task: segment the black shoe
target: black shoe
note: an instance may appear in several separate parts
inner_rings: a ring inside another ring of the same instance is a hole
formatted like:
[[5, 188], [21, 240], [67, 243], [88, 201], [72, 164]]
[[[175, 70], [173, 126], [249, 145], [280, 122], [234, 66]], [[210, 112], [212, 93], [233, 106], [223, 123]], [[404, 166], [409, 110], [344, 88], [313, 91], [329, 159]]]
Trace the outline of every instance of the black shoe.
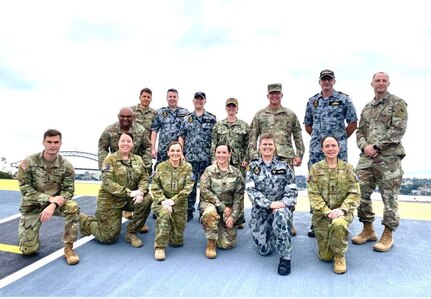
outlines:
[[291, 261], [286, 259], [280, 258], [280, 262], [278, 266], [278, 274], [284, 276], [290, 274], [291, 270]]
[[187, 222], [191, 221], [192, 220], [194, 215], [193, 216], [193, 211], [188, 211]]
[[153, 213], [152, 217], [153, 219], [157, 219], [157, 216]]
[[315, 234], [313, 225], [311, 225], [309, 230], [308, 231], [308, 237], [313, 238], [315, 238]]

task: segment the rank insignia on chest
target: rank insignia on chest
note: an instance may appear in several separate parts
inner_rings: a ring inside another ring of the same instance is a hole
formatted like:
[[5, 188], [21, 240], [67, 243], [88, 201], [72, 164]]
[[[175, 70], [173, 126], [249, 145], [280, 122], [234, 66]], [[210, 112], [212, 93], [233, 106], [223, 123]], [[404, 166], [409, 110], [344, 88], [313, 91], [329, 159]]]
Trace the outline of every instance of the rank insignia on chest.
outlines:
[[166, 111], [165, 110], [162, 114], [162, 116], [166, 118], [168, 116], [168, 112]]
[[259, 166], [255, 166], [253, 169], [253, 173], [257, 175], [259, 175], [261, 171], [260, 167]]
[[333, 101], [328, 103], [330, 104], [328, 105], [333, 106], [337, 106], [342, 104], [342, 101]]
[[273, 169], [271, 172], [273, 175], [286, 174], [286, 170], [284, 169]]
[[318, 107], [318, 100], [314, 100], [313, 103], [313, 107], [316, 108]]
[[193, 122], [193, 118], [191, 116], [188, 118], [188, 122], [191, 123]]

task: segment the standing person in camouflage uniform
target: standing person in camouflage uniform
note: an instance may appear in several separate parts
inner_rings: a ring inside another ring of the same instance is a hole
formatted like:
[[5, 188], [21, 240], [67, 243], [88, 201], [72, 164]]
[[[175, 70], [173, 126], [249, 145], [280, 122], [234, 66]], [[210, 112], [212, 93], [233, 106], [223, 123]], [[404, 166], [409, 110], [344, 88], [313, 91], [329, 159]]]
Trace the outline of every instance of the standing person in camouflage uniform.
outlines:
[[[308, 170], [314, 164], [326, 158], [321, 148], [321, 139], [329, 135], [336, 137], [340, 145], [339, 158], [346, 162], [348, 161], [347, 140], [357, 128], [357, 117], [356, 110], [349, 96], [341, 92], [334, 90], [335, 79], [335, 75], [333, 71], [326, 69], [320, 72], [319, 79], [319, 84], [321, 87], [321, 92], [316, 94], [308, 100], [306, 107], [304, 120], [305, 130], [311, 137], [309, 151]], [[309, 238], [315, 236], [312, 224], [308, 233]], [[309, 213], [313, 213], [312, 208]]]
[[152, 206], [153, 213], [157, 216], [156, 225], [156, 234], [154, 243], [155, 253], [155, 259], [160, 261], [165, 259], [165, 250], [168, 244], [173, 247], [179, 247], [183, 246], [184, 240], [184, 234], [187, 218], [187, 198], [193, 188], [194, 180], [191, 164], [183, 160], [183, 153], [181, 144], [177, 141], [172, 141], [168, 146], [168, 160], [160, 163], [156, 169], [153, 178], [151, 186], [151, 193], [154, 199]]
[[152, 92], [150, 88], [145, 88], [141, 90], [139, 100], [140, 98], [140, 103], [131, 107], [134, 113], [135, 121], [146, 129], [150, 137], [151, 135], [151, 129], [152, 123], [157, 113], [156, 109], [151, 108], [150, 105], [152, 101]]
[[[152, 99], [152, 92], [150, 88], [145, 88], [141, 90], [139, 98], [140, 99], [140, 103], [136, 105], [131, 107], [134, 113], [135, 122], [143, 126], [147, 131], [151, 138], [151, 126], [154, 119], [157, 113], [154, 109], [150, 107]], [[132, 213], [127, 211], [123, 211], [123, 217], [130, 219], [132, 218]], [[145, 223], [140, 232], [143, 233], [148, 233], [148, 227]], [[152, 174], [152, 164], [148, 169], [149, 176], [153, 175]]]
[[359, 184], [354, 171], [353, 166], [338, 158], [340, 147], [338, 139], [332, 136], [327, 136], [322, 139], [321, 146], [325, 159], [312, 165], [307, 183], [308, 195], [311, 206], [314, 211], [312, 218], [318, 249], [318, 258], [327, 263], [334, 259], [334, 272], [338, 274], [342, 274], [346, 272], [347, 268], [345, 256], [348, 246], [349, 227], [353, 221], [354, 217], [354, 210], [358, 206], [360, 199], [360, 193]]
[[[279, 158], [287, 163], [291, 168], [294, 174], [294, 167], [299, 167], [302, 163], [302, 159], [305, 151], [300, 124], [296, 115], [293, 111], [281, 105], [281, 100], [283, 97], [282, 88], [282, 84], [277, 83], [273, 84], [269, 84], [267, 97], [269, 101], [269, 105], [265, 108], [257, 112], [252, 121], [250, 129], [249, 142], [249, 153], [250, 159], [258, 159], [257, 143], [260, 136], [264, 133], [269, 133], [273, 135], [275, 139], [276, 148], [276, 152]], [[296, 236], [296, 229], [292, 225], [292, 236]], [[296, 153], [292, 145], [292, 136], [295, 143]]]
[[196, 92], [194, 96], [193, 102], [195, 109], [189, 116], [183, 119], [179, 134], [179, 142], [184, 146], [185, 158], [193, 166], [193, 173], [196, 180], [193, 189], [188, 198], [188, 221], [192, 220], [195, 209], [197, 190], [197, 183], [205, 169], [211, 164], [211, 149], [212, 129], [216, 122], [216, 117], [204, 109], [206, 101], [206, 96], [204, 92]]
[[224, 141], [220, 141], [216, 146], [215, 151], [216, 162], [212, 165], [206, 168], [200, 179], [200, 202], [199, 206], [202, 224], [205, 231], [207, 240], [206, 257], [212, 259], [216, 257], [216, 246], [225, 249], [233, 248], [237, 242], [237, 235], [236, 224], [239, 220], [244, 219], [243, 215], [244, 193], [244, 179], [240, 171], [229, 164], [232, 152], [229, 144]]
[[291, 270], [291, 266], [292, 246], [291, 242], [292, 212], [295, 206], [298, 193], [294, 180], [294, 174], [289, 165], [275, 156], [276, 147], [274, 135], [265, 133], [260, 136], [259, 143], [259, 147], [261, 156], [259, 159], [250, 161], [248, 168], [245, 187], [252, 204], [251, 218], [249, 225], [254, 242], [261, 255], [265, 256], [270, 255], [275, 248], [280, 257], [280, 262], [278, 266], [278, 273], [281, 275], [288, 275]]
[[63, 237], [64, 247], [64, 255], [69, 265], [76, 265], [79, 261], [79, 256], [73, 251], [73, 243], [77, 240], [79, 216], [80, 209], [77, 203], [72, 199], [74, 195], [74, 188], [75, 174], [73, 166], [58, 153], [62, 143], [62, 133], [53, 129], [49, 129], [44, 133], [43, 144], [45, 148], [43, 152], [34, 154], [28, 157], [19, 165], [18, 174], [18, 179], [22, 197], [20, 208], [21, 215], [18, 230], [20, 251], [25, 255], [32, 255], [37, 253], [40, 247], [39, 232], [42, 223], [49, 221], [53, 215], [65, 217], [64, 233]]
[[[228, 98], [226, 101], [227, 118], [217, 122], [213, 128], [212, 133], [211, 151], [212, 155], [212, 160], [215, 161], [215, 152], [216, 146], [220, 141], [224, 141], [228, 143], [232, 150], [230, 161], [230, 164], [241, 171], [244, 178], [245, 176], [245, 171], [249, 159], [248, 155], [249, 125], [245, 122], [237, 118], [238, 108], [238, 100], [234, 98]], [[244, 218], [237, 220], [237, 227], [240, 229], [244, 228]], [[241, 206], [242, 210], [241, 215], [244, 215], [244, 200], [242, 200]]]
[[143, 226], [148, 215], [148, 211], [151, 207], [152, 199], [148, 192], [148, 173], [140, 156], [133, 154], [134, 137], [130, 132], [126, 132], [120, 135], [118, 143], [119, 150], [110, 154], [105, 158], [102, 169], [102, 184], [98, 194], [96, 214], [95, 218], [82, 213], [80, 216], [80, 227], [81, 233], [85, 236], [92, 234], [96, 239], [102, 243], [109, 244], [117, 242], [121, 231], [122, 223], [122, 210], [133, 211], [133, 216], [128, 225], [125, 240], [134, 247], [143, 247], [142, 241], [136, 234]]
[[[189, 114], [189, 110], [178, 106], [179, 95], [177, 89], [168, 89], [166, 99], [169, 106], [158, 109], [151, 127], [152, 157], [157, 159], [156, 166], [167, 159], [167, 148], [171, 141], [178, 140], [179, 132], [183, 118]], [[156, 151], [157, 134], [158, 136], [158, 145]]]
[[362, 196], [358, 211], [359, 220], [365, 224], [362, 232], [351, 240], [355, 244], [363, 244], [369, 241], [377, 240], [373, 225], [375, 219], [372, 207], [371, 194], [378, 185], [384, 206], [382, 223], [385, 227], [381, 238], [374, 246], [374, 250], [381, 252], [389, 251], [394, 244], [391, 233], [398, 228], [400, 220], [398, 210], [397, 196], [401, 185], [403, 172], [401, 162], [405, 155], [405, 151], [401, 141], [406, 131], [408, 115], [406, 102], [400, 98], [386, 91], [390, 83], [388, 74], [379, 71], [373, 76], [371, 85], [374, 90], [375, 96], [373, 100], [367, 104], [362, 111], [356, 137], [358, 148], [362, 151], [357, 166], [357, 173], [359, 177]]

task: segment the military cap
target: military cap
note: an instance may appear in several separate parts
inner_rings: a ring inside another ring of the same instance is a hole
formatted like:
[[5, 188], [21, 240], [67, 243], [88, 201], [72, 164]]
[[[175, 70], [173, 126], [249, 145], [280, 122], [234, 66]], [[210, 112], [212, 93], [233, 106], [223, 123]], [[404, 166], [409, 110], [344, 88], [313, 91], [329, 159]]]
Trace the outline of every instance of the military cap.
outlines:
[[228, 98], [226, 101], [226, 106], [229, 106], [227, 105], [232, 104], [238, 107], [238, 100], [234, 98]]
[[321, 79], [325, 77], [332, 77], [330, 78], [335, 79], [335, 76], [334, 72], [328, 69], [327, 69], [320, 71], [320, 75], [319, 78]]
[[199, 91], [194, 94], [194, 98], [200, 97], [204, 99], [206, 99], [206, 94], [203, 92]]
[[268, 87], [268, 93], [276, 91], [281, 92], [282, 92], [282, 84], [280, 83], [275, 83], [273, 84], [269, 84]]

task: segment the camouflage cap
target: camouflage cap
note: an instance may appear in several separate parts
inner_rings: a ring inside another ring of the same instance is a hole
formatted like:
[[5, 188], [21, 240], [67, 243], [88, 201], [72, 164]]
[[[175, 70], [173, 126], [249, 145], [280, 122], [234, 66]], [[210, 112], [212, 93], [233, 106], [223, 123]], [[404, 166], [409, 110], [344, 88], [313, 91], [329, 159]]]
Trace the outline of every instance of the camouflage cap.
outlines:
[[281, 92], [282, 92], [282, 84], [280, 83], [275, 83], [273, 84], [269, 84], [268, 87], [268, 93], [276, 91]]
[[206, 94], [203, 92], [199, 91], [194, 94], [194, 98], [196, 98], [200, 97], [204, 99], [206, 99]]
[[330, 78], [335, 79], [335, 76], [334, 72], [328, 69], [327, 69], [320, 71], [320, 75], [319, 78], [321, 79], [325, 77], [332, 77]]
[[238, 107], [238, 100], [234, 98], [228, 98], [226, 101], [226, 106], [229, 106], [227, 105], [232, 104]]

